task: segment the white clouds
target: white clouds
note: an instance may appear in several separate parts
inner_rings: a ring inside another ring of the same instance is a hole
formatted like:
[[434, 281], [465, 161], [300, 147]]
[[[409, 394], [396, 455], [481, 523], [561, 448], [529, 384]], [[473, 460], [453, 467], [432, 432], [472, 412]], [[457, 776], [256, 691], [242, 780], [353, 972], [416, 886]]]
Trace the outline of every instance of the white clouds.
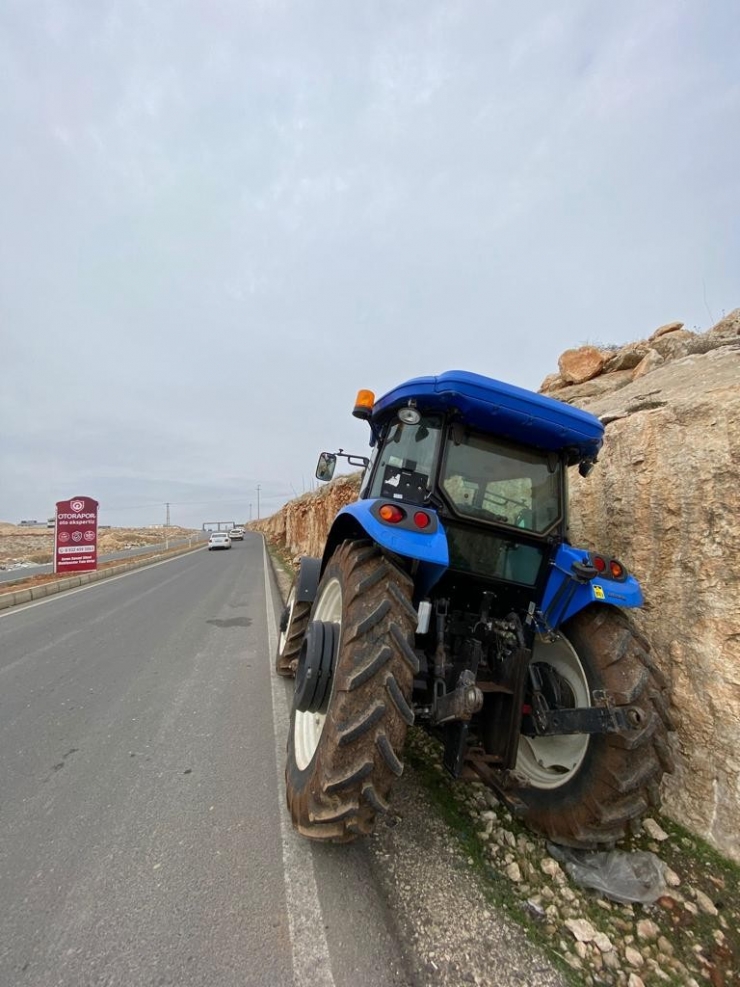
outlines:
[[[631, 1], [615, 6], [576, 0], [544, 14], [540, 4], [503, 5], [423, 0], [372, 5], [130, 2], [52, 3], [6, 7], [0, 39], [0, 122], [8, 139], [0, 152], [0, 183], [11, 190], [0, 248], [0, 326], [14, 334], [4, 395], [24, 458], [23, 434], [34, 433], [25, 476], [44, 473], [43, 437], [58, 370], [58, 341], [81, 329], [95, 341], [94, 383], [82, 394], [76, 371], [59, 403], [74, 422], [94, 403], [101, 437], [94, 452], [100, 472], [117, 468], [107, 449], [119, 449], [130, 488], [148, 475], [195, 482], [198, 469], [216, 470], [226, 441], [242, 436], [254, 477], [286, 490], [312, 468], [318, 446], [362, 444], [364, 434], [348, 415], [358, 385], [383, 390], [405, 377], [461, 365], [535, 388], [564, 349], [587, 337], [623, 341], [646, 333], [669, 317], [705, 325], [704, 284], [714, 310], [736, 306], [739, 257], [737, 142], [740, 92], [735, 65], [737, 28], [729, 1], [708, 7]], [[0, 490], [0, 515], [33, 514], [24, 478], [7, 509]], [[207, 371], [212, 359], [229, 360], [224, 384], [214, 388]], [[22, 369], [41, 352], [55, 355], [35, 362], [30, 379]]]

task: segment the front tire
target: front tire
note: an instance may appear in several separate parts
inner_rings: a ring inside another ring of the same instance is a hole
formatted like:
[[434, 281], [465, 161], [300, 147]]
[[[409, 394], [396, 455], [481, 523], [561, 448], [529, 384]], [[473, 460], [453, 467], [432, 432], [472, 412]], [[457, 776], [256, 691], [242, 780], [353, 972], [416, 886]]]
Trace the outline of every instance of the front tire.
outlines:
[[660, 805], [659, 786], [664, 773], [673, 771], [674, 764], [667, 733], [673, 728], [665, 679], [656, 665], [646, 640], [633, 629], [623, 612], [600, 605], [592, 605], [570, 619], [554, 643], [536, 642], [532, 661], [552, 668], [568, 707], [590, 706], [594, 690], [607, 690], [618, 707], [629, 707], [629, 717], [638, 727], [625, 733], [521, 738], [514, 776], [524, 779], [527, 785], [513, 790], [528, 807], [523, 822], [557, 844], [586, 848], [614, 845], [649, 809]]
[[414, 719], [409, 703], [418, 661], [411, 644], [418, 617], [411, 601], [413, 581], [396, 567], [372, 543], [346, 541], [335, 551], [323, 575], [310, 619], [339, 625], [339, 637], [326, 713], [297, 711], [295, 700], [291, 716], [286, 773], [286, 798], [295, 829], [309, 838], [343, 843], [372, 832], [377, 812], [387, 812], [390, 788], [403, 769], [401, 757], [407, 729]]

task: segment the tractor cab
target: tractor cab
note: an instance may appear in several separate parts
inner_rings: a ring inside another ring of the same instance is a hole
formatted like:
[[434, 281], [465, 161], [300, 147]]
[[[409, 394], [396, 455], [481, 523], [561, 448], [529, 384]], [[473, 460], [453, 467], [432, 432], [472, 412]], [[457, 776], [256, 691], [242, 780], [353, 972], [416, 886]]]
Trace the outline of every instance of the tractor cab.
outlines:
[[[547, 567], [558, 545], [567, 540], [567, 467], [578, 463], [584, 472], [594, 464], [603, 437], [603, 425], [589, 414], [519, 388], [462, 371], [452, 371], [433, 378], [416, 378], [376, 400], [372, 391], [359, 392], [353, 415], [370, 423], [372, 450], [370, 460], [346, 457], [366, 467], [360, 492], [361, 501], [378, 505], [371, 513], [384, 525], [434, 534], [437, 521], [444, 531], [447, 555], [443, 562], [445, 569], [471, 576], [483, 587], [483, 581], [498, 581], [509, 587], [538, 587], [537, 598], [543, 594]], [[322, 452], [317, 477], [327, 479], [327, 458], [332, 470], [336, 456]], [[404, 555], [404, 544], [394, 538], [394, 549]], [[508, 592], [499, 593], [502, 606], [508, 605]], [[410, 546], [412, 553], [418, 549], [418, 538]]]

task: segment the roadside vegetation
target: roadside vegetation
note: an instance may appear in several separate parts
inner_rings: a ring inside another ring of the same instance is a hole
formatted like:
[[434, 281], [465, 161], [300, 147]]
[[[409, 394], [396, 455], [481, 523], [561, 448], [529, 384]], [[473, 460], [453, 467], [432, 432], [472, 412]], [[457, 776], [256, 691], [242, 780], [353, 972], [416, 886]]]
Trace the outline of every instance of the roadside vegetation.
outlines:
[[666, 890], [654, 904], [622, 904], [575, 884], [549, 851], [546, 841], [517, 822], [482, 784], [453, 781], [442, 767], [441, 746], [420, 729], [413, 729], [407, 744], [407, 763], [415, 773], [482, 882], [491, 905], [506, 910], [565, 971], [573, 985], [626, 985], [632, 987], [659, 985], [729, 987], [740, 982], [740, 868], [679, 825], [656, 813], [640, 833], [632, 835], [617, 848], [622, 851], [651, 851], [665, 865]]

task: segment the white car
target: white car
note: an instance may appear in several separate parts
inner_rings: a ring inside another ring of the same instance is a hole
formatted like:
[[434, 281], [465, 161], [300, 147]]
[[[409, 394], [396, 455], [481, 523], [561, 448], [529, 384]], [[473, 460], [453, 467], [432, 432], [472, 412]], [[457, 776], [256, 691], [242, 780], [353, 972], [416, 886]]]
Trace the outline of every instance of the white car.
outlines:
[[229, 533], [231, 540], [244, 540], [245, 532], [244, 528], [240, 527], [235, 527]]
[[212, 532], [209, 538], [208, 545], [208, 551], [216, 549], [229, 549], [232, 547], [231, 536], [226, 532]]

